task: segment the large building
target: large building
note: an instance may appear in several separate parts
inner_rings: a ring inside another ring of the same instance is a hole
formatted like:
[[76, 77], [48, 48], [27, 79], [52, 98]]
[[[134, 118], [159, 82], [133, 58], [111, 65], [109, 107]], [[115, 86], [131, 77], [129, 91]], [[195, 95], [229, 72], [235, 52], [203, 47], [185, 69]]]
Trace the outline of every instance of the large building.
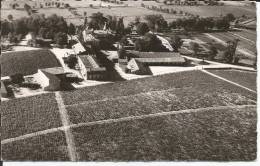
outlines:
[[92, 56], [88, 55], [78, 55], [78, 63], [80, 72], [82, 76], [85, 80], [106, 80], [107, 78], [107, 72], [105, 67], [100, 67], [96, 61]]
[[151, 75], [152, 73], [149, 67], [150, 66], [185, 66], [187, 62], [185, 58], [182, 57], [179, 53], [167, 52], [148, 52], [128, 51], [128, 57], [130, 56], [129, 61], [126, 68], [127, 72], [142, 75]]

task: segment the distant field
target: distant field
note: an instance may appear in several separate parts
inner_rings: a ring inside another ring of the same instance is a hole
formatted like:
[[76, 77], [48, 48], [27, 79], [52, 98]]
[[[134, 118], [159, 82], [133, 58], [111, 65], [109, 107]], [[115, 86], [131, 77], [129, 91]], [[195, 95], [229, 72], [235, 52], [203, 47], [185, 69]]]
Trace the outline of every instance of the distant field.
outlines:
[[112, 7], [111, 9], [107, 8], [78, 8], [77, 10], [83, 17], [83, 13], [87, 11], [87, 15], [90, 16], [94, 13], [99, 12], [104, 13], [104, 15], [109, 15], [121, 17], [121, 16], [124, 17], [124, 20], [126, 26], [129, 22], [134, 21], [134, 20], [136, 16], [140, 16], [142, 18], [146, 15], [158, 14], [162, 14], [167, 21], [172, 21], [178, 18], [180, 18], [180, 16], [177, 16], [169, 14], [162, 13], [154, 11], [139, 7]]
[[250, 51], [250, 53], [254, 55], [254, 54], [256, 51], [256, 44], [250, 42], [242, 38], [235, 36], [230, 33], [226, 32], [223, 32], [219, 33], [211, 33], [211, 35], [215, 36], [220, 39], [224, 41], [230, 41], [238, 38], [240, 41], [238, 43], [238, 47], [243, 48], [249, 51]]
[[162, 6], [164, 8], [175, 9], [173, 10], [187, 12], [192, 14], [201, 16], [202, 17], [217, 17], [221, 15], [225, 15], [229, 13], [231, 13], [235, 15], [237, 17], [244, 15], [251, 17], [256, 17], [256, 8], [252, 7], [231, 6], [177, 6], [173, 5], [171, 6], [159, 5]]
[[18, 10], [8, 9], [4, 10], [6, 9], [2, 10], [1, 11], [1, 20], [7, 19], [8, 15], [12, 15], [14, 20], [17, 19], [21, 18], [22, 17], [28, 17], [28, 16], [27, 12], [23, 10]]
[[172, 115], [159, 116], [118, 122], [99, 124], [84, 127], [80, 127], [73, 129], [78, 153], [80, 156], [80, 160], [89, 161], [144, 161], [195, 160], [235, 161], [250, 160], [256, 159], [256, 108], [254, 107], [239, 109], [210, 109], [196, 112]]
[[8, 101], [1, 102], [0, 110], [1, 114], [1, 122], [2, 128], [1, 135], [1, 139], [11, 138], [26, 134], [51, 128], [61, 126], [61, 122], [59, 116], [57, 104], [55, 99], [54, 94], [46, 94], [25, 98], [15, 99]]
[[209, 72], [211, 72], [215, 74], [230, 80], [234, 82], [238, 83], [246, 87], [256, 91], [257, 90], [256, 86], [256, 82], [257, 74], [256, 72], [250, 72], [235, 70], [209, 70]]

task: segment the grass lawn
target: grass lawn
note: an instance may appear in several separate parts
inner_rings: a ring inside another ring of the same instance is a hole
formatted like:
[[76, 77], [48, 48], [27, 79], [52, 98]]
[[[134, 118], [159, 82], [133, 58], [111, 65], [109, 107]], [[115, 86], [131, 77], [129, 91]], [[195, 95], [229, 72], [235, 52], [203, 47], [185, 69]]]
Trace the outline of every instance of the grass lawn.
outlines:
[[28, 139], [17, 141], [10, 143], [2, 145], [1, 146], [2, 157], [4, 161], [53, 161], [51, 160], [58, 161], [64, 161], [69, 160], [67, 152], [67, 147], [64, 133], [61, 131], [59, 132], [53, 133], [45, 135], [34, 137]]
[[257, 74], [256, 72], [251, 72], [236, 70], [210, 70], [208, 71], [214, 74], [218, 75], [222, 77], [230, 80], [231, 81], [235, 82], [248, 88], [256, 91], [257, 90], [256, 86], [256, 82]]
[[38, 131], [61, 126], [61, 122], [60, 119], [57, 105], [54, 94], [46, 94], [30, 97], [22, 98], [1, 102], [0, 110], [1, 114], [1, 122], [2, 128], [1, 135], [1, 139], [4, 139], [16, 137], [26, 134], [32, 133]]
[[[189, 94], [189, 91], [200, 93], [208, 92], [209, 93], [218, 92], [222, 93], [225, 92], [228, 94], [239, 94], [256, 101], [256, 95], [249, 92], [245, 90], [235, 86], [201, 72], [202, 71], [189, 71], [187, 72], [181, 72], [172, 74], [168, 74], [159, 76], [145, 78], [133, 80], [114, 83], [102, 85], [100, 85], [93, 87], [89, 87], [68, 92], [63, 92], [62, 94], [64, 101], [66, 105], [82, 103], [83, 102], [96, 100], [109, 99], [122, 96], [134, 95], [147, 92], [154, 91], [158, 91], [172, 89], [180, 89], [179, 92], [182, 89], [188, 88], [190, 90], [182, 91]], [[182, 95], [185, 96], [185, 94]]]
[[235, 109], [205, 110], [197, 112], [162, 116], [121, 122], [81, 127], [73, 129], [74, 134], [77, 147], [77, 152], [81, 155], [81, 160], [102, 161], [130, 161], [177, 160], [204, 160], [225, 161], [256, 160], [256, 122], [256, 107], [241, 110]]

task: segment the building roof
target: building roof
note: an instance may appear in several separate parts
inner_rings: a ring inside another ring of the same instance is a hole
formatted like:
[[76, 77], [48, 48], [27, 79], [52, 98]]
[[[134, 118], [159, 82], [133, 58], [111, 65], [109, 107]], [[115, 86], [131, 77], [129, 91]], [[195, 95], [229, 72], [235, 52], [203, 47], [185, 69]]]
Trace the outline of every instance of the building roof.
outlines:
[[86, 68], [99, 68], [99, 66], [93, 57], [89, 55], [79, 55], [79, 57], [83, 63]]
[[1, 77], [14, 75], [19, 73], [25, 75], [31, 75], [37, 73], [39, 69], [55, 67], [59, 67], [61, 66], [58, 60], [54, 54], [49, 50], [45, 49], [40, 49], [40, 50], [20, 51], [2, 53], [2, 56], [0, 56], [1, 72]]
[[137, 58], [159, 58], [174, 57], [181, 57], [179, 53], [173, 52], [141, 52], [132, 50], [128, 50], [127, 53], [130, 57]]
[[51, 74], [56, 75], [64, 74], [65, 72], [63, 68], [61, 67], [52, 67], [54, 68], [50, 68], [40, 69], [41, 71], [46, 72]]
[[154, 63], [158, 64], [159, 64], [159, 63], [163, 65], [164, 64], [184, 64], [186, 62], [185, 58], [184, 58], [180, 56], [181, 57], [175, 57], [159, 58], [136, 58], [135, 60], [138, 62], [143, 63], [149, 65], [156, 64]]

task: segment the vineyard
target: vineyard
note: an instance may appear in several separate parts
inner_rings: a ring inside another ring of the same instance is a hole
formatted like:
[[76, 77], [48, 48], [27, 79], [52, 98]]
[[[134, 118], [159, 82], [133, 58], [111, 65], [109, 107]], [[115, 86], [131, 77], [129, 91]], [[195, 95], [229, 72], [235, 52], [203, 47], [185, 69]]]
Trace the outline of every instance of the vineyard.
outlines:
[[15, 99], [8, 101], [1, 102], [1, 108], [0, 106], [1, 115], [1, 122], [2, 126], [1, 139], [11, 138], [30, 133], [47, 129], [54, 127], [58, 127], [61, 126], [61, 122], [59, 119], [58, 108], [55, 99], [54, 94], [46, 94], [25, 98]]

